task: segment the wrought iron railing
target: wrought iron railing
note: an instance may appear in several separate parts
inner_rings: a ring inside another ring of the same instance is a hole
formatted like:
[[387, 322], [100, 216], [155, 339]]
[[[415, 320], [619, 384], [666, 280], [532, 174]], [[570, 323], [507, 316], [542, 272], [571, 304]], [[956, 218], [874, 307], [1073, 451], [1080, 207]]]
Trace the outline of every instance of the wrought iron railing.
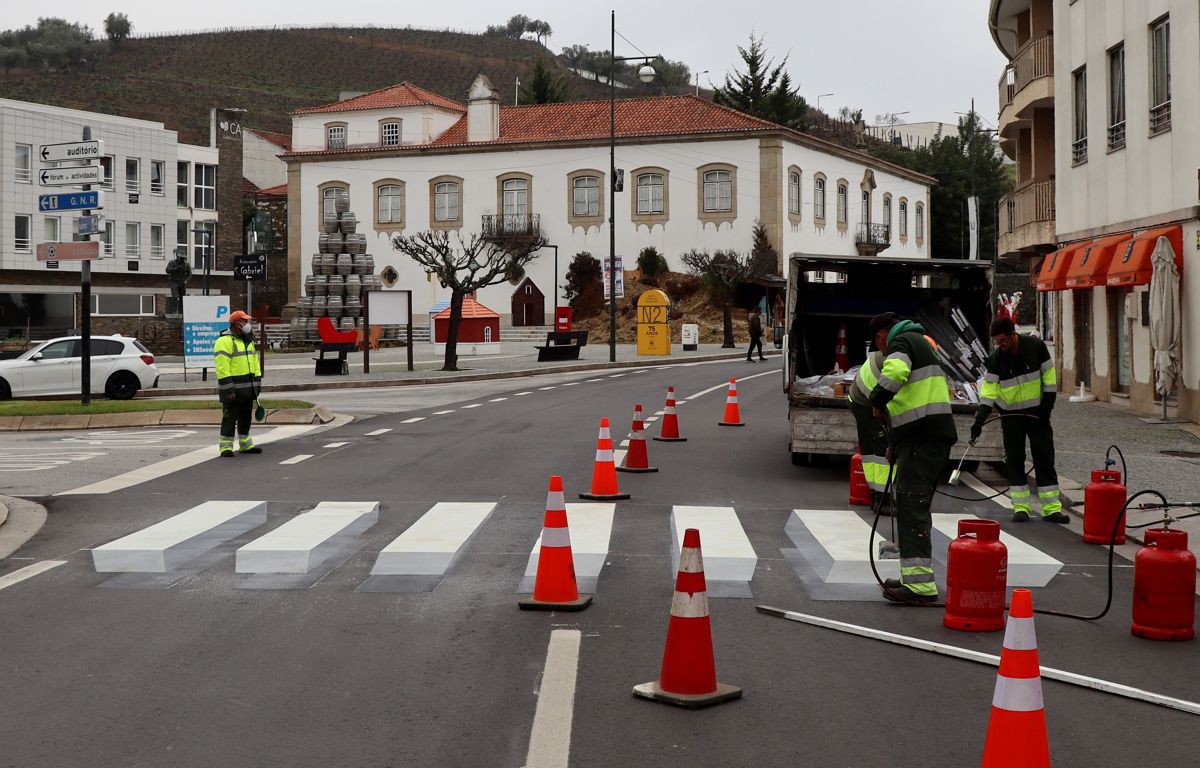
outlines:
[[1073, 165], [1081, 164], [1086, 162], [1088, 158], [1088, 141], [1087, 137], [1083, 137], [1074, 141], [1072, 145], [1072, 161]]
[[482, 234], [484, 238], [491, 239], [534, 237], [540, 236], [540, 214], [503, 214], [501, 215], [483, 215], [482, 220]]
[[1107, 133], [1107, 142], [1108, 150], [1113, 151], [1124, 147], [1126, 143], [1126, 124], [1123, 119], [1121, 122], [1108, 126]]
[[1169, 100], [1161, 104], [1150, 109], [1150, 131], [1151, 135], [1155, 135], [1159, 133], [1167, 131], [1171, 128], [1171, 102]]
[[855, 242], [859, 244], [880, 245], [885, 245], [890, 244], [891, 228], [888, 224], [870, 223], [860, 223], [856, 235]]

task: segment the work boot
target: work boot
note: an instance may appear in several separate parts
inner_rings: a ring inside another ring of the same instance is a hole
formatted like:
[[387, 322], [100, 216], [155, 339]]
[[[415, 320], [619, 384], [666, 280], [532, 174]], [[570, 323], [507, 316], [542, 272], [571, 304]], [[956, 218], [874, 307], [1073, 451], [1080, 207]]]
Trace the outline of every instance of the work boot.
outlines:
[[1011, 519], [1015, 523], [1024, 523], [1030, 521], [1030, 516], [1028, 512], [1020, 510], [1014, 512]]
[[896, 579], [888, 578], [883, 583], [882, 592], [885, 599], [902, 604], [917, 605], [923, 605], [936, 603], [938, 599], [936, 595], [920, 595], [913, 592], [900, 581]]
[[221, 457], [232, 457], [235, 455], [231, 449], [226, 448], [220, 452]]
[[1042, 521], [1059, 524], [1065, 524], [1070, 521], [1070, 517], [1061, 511], [1042, 516]]

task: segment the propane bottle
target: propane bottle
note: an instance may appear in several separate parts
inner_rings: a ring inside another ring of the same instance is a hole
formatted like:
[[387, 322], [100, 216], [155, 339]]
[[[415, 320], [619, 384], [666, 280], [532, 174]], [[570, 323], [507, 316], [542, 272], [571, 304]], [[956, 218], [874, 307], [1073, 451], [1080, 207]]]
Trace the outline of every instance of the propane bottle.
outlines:
[[962, 519], [958, 525], [958, 537], [949, 544], [947, 570], [947, 591], [943, 624], [948, 628], [973, 632], [1002, 630], [1006, 624], [1004, 619], [1007, 571], [1007, 549], [1000, 540], [1000, 525], [993, 520]]
[[1083, 533], [1083, 541], [1088, 543], [1108, 545], [1113, 542], [1114, 525], [1117, 527], [1116, 544], [1126, 543], [1124, 518], [1117, 522], [1127, 498], [1127, 488], [1122, 483], [1121, 473], [1116, 470], [1092, 470], [1091, 479], [1085, 490]]
[[1134, 636], [1157, 640], [1192, 640], [1195, 635], [1194, 625], [1197, 576], [1197, 559], [1187, 548], [1188, 537], [1186, 531], [1164, 528], [1147, 530], [1144, 545], [1136, 554], [1134, 572], [1134, 587], [1131, 631]]
[[857, 450], [851, 459], [850, 470], [849, 504], [859, 506], [868, 506], [872, 504], [872, 491], [866, 479], [861, 453]]

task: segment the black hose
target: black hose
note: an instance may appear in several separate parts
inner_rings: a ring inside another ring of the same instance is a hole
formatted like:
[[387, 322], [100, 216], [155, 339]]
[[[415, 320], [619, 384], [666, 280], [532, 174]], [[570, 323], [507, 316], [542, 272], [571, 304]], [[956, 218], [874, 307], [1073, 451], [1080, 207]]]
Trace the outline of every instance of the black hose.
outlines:
[[1125, 458], [1120, 448], [1115, 444], [1108, 446], [1105, 456], [1105, 465], [1106, 469], [1110, 464], [1115, 464], [1115, 461], [1111, 460], [1111, 453], [1115, 450], [1121, 459], [1122, 471], [1122, 482], [1127, 488], [1129, 485], [1129, 477]]
[[[949, 493], [935, 488], [935, 493], [951, 498], [963, 501], [981, 501], [994, 499], [1007, 493], [1008, 489], [1000, 490], [993, 494], [976, 499], [977, 498], [964, 497]], [[1006, 418], [1022, 417], [1027, 418], [1038, 418], [1035, 414], [1021, 413], [1014, 413], [1008, 414], [1002, 413], [998, 413], [985, 421], [983, 427]], [[967, 451], [974, 443], [970, 443]]]

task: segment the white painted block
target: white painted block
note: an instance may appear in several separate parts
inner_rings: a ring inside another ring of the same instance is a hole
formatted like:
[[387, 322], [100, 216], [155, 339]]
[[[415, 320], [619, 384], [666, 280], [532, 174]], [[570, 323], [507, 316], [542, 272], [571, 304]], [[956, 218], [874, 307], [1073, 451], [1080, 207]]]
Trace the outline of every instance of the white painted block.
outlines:
[[304, 574], [320, 563], [341, 543], [338, 539], [341, 535], [358, 535], [376, 523], [378, 519], [379, 502], [335, 502], [323, 501], [314, 509], [296, 516], [265, 535], [241, 547], [236, 554], [236, 573], [281, 573]]
[[267, 506], [264, 501], [208, 501], [156, 524], [91, 550], [96, 572], [164, 572], [211, 549], [221, 543], [265, 522]]
[[826, 583], [853, 584], [876, 584], [870, 561], [873, 558], [882, 578], [899, 578], [899, 560], [878, 560], [878, 545], [886, 538], [880, 535], [880, 531], [890, 536], [890, 523], [887, 517], [882, 517], [874, 537], [870, 537], [871, 526], [851, 510], [826, 510], [794, 509], [793, 514], [804, 525], [830, 557], [832, 562], [827, 573], [818, 573]]
[[[1008, 554], [1007, 583], [1009, 587], [1045, 587], [1050, 581], [1063, 567], [1063, 563], [1021, 540], [1002, 530], [1000, 536], [1001, 542], [1006, 546]], [[947, 514], [933, 514], [933, 527], [952, 540], [957, 538], [958, 521], [962, 519], [979, 519], [973, 515]]]
[[753, 548], [732, 507], [688, 506], [672, 506], [672, 558], [675, 570], [678, 570], [680, 551], [686, 528], [699, 529], [706, 581], [748, 582], [752, 580], [757, 561]]
[[495, 502], [439, 502], [381, 551], [371, 571], [371, 575], [442, 575], [449, 569], [463, 546], [496, 507]]
[[[566, 506], [573, 560], [578, 582], [589, 581], [598, 578], [608, 555], [616, 505], [612, 503], [582, 503], [568, 502]], [[535, 577], [540, 554], [541, 536], [539, 532], [525, 571], [525, 577]]]

